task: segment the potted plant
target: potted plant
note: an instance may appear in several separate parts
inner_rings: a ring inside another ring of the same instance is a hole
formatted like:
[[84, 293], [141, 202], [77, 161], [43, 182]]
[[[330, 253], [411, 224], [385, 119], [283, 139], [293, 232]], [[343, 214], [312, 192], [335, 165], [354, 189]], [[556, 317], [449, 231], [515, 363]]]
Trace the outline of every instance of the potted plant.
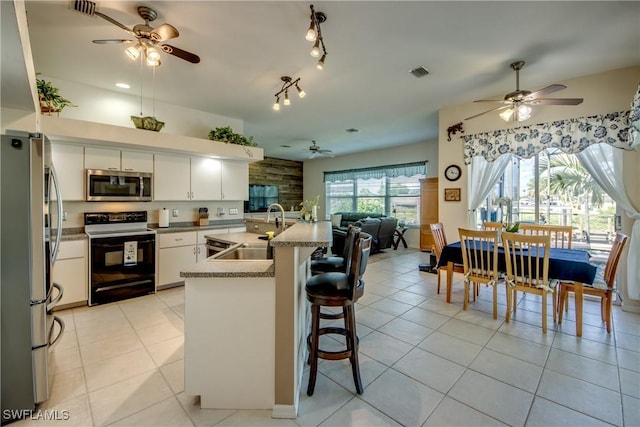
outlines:
[[306, 221], [317, 221], [317, 212], [320, 195], [317, 195], [314, 199], [306, 200], [302, 201], [299, 205], [301, 209], [300, 210], [300, 214], [302, 218]]
[[253, 141], [253, 136], [248, 137], [248, 138], [240, 134], [235, 133], [229, 125], [225, 127], [217, 127], [209, 132], [208, 139], [215, 141], [234, 144], [248, 146], [252, 146], [254, 147], [258, 145]]
[[41, 112], [44, 113], [50, 114], [54, 112], [59, 114], [65, 107], [70, 106], [75, 107], [70, 100], [63, 97], [59, 94], [59, 89], [50, 82], [37, 78], [36, 80]]

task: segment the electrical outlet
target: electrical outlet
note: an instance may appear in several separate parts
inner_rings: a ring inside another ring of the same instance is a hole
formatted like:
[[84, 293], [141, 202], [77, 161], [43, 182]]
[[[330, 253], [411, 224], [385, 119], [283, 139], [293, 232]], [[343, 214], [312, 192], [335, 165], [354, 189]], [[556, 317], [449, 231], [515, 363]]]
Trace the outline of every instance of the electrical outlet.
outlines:
[[173, 209], [172, 212], [172, 216], [174, 217], [178, 217], [179, 213], [179, 210], [177, 209]]
[[62, 219], [63, 221], [67, 221], [67, 211], [63, 211]]
[[229, 214], [232, 215], [237, 215], [238, 213], [238, 208], [229, 208]]

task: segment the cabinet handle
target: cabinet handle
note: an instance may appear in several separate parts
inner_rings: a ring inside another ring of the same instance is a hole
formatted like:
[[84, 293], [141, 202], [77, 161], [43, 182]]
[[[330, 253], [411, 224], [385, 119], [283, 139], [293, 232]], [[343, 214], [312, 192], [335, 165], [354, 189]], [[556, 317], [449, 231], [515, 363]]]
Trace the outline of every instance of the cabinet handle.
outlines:
[[126, 168], [123, 170], [128, 171], [133, 171], [133, 169], [131, 168]]
[[190, 199], [190, 194], [188, 191], [186, 194], [187, 199]]
[[109, 168], [107, 169], [109, 170], [118, 170], [118, 168], [111, 167]]
[[193, 253], [196, 254], [197, 252], [196, 251], [196, 247], [193, 248]]
[[177, 241], [181, 241], [184, 239], [182, 238], [176, 238], [173, 240]]

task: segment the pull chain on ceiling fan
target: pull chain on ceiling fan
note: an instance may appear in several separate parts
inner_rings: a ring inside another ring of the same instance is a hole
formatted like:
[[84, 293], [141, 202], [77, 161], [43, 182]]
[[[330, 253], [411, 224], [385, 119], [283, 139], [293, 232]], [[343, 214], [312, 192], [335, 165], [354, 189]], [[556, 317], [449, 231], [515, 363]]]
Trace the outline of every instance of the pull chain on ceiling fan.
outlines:
[[511, 69], [516, 72], [516, 90], [505, 95], [502, 100], [478, 100], [473, 102], [497, 102], [505, 105], [503, 105], [483, 112], [466, 118], [465, 120], [469, 120], [494, 111], [501, 111], [500, 116], [503, 120], [508, 121], [512, 118], [515, 122], [527, 120], [530, 116], [532, 111], [530, 105], [578, 105], [583, 102], [583, 98], [544, 98], [542, 97], [567, 88], [565, 85], [557, 84], [553, 84], [533, 92], [520, 89], [519, 71], [525, 66], [525, 61], [517, 61], [510, 64]]
[[137, 60], [140, 55], [144, 53], [147, 65], [154, 67], [160, 65], [160, 50], [192, 63], [200, 63], [200, 56], [165, 43], [166, 41], [180, 36], [178, 30], [167, 22], [154, 28], [148, 24], [157, 18], [157, 12], [152, 8], [145, 6], [138, 6], [137, 11], [139, 16], [144, 20], [144, 24], [137, 24], [131, 29], [114, 19], [96, 10], [96, 3], [88, 0], [74, 0], [74, 10], [90, 16], [97, 16], [119, 27], [137, 39], [114, 39], [92, 40], [97, 44], [123, 44], [136, 43], [124, 50], [132, 60]]

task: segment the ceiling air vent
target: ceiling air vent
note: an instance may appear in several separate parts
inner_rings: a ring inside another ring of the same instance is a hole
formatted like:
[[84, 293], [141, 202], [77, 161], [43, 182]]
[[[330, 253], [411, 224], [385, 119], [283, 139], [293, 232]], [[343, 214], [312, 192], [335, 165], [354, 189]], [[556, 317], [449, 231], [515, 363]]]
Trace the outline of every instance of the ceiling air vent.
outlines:
[[425, 76], [429, 74], [429, 70], [424, 67], [425, 66], [421, 66], [414, 69], [410, 70], [410, 73], [417, 78], [420, 78]]

